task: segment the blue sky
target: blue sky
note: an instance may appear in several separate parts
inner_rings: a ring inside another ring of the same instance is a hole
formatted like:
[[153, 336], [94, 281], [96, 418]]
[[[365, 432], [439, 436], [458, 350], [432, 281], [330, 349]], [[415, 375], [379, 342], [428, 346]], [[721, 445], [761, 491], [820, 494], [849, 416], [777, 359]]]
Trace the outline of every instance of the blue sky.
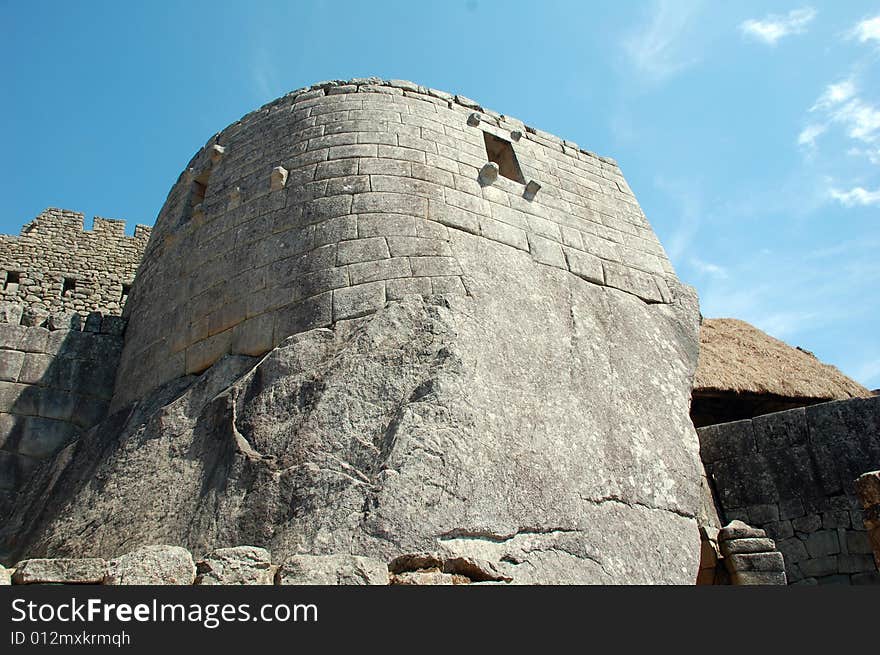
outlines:
[[880, 387], [880, 35], [880, 5], [876, 2], [702, 2], [695, 0], [629, 2], [448, 0], [444, 2], [278, 2], [72, 2], [0, 1], [0, 38], [5, 156], [0, 159], [0, 232], [17, 234], [22, 225], [49, 205], [151, 225], [172, 183], [193, 153], [214, 133], [275, 96], [320, 80], [372, 75], [405, 79], [461, 94], [617, 160], [683, 280], [698, 287], [704, 315], [739, 317], [794, 345], [800, 345], [871, 388]]

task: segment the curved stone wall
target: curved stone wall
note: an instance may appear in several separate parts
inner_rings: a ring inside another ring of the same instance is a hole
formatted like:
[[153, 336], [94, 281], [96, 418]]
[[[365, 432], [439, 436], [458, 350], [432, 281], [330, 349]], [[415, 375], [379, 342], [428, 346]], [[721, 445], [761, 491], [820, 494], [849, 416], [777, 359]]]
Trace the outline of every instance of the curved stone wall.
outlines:
[[117, 407], [176, 377], [204, 371], [226, 353], [262, 355], [292, 334], [367, 314], [406, 294], [468, 294], [468, 273], [458, 260], [449, 232], [457, 229], [529, 253], [536, 263], [562, 269], [592, 283], [620, 289], [653, 304], [671, 302], [672, 267], [614, 161], [580, 149], [576, 145], [484, 108], [470, 100], [406, 82], [369, 79], [324, 83], [283, 96], [220, 132], [197, 154], [171, 190], [159, 216], [125, 310], [129, 325], [114, 400]]

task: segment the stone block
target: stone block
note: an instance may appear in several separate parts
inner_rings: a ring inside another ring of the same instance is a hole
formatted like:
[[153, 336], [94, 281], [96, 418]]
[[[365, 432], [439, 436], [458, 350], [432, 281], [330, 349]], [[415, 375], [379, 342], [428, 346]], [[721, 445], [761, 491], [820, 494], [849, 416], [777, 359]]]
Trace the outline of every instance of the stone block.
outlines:
[[385, 286], [383, 281], [377, 281], [358, 285], [333, 291], [333, 321], [355, 318], [369, 314], [383, 307], [385, 302]]
[[275, 567], [272, 566], [269, 552], [262, 548], [250, 546], [215, 549], [196, 565], [197, 575], [195, 585], [274, 585]]
[[47, 328], [37, 327], [27, 328], [22, 337], [20, 344], [20, 349], [25, 352], [42, 353], [47, 352], [48, 339], [50, 332]]
[[772, 552], [777, 549], [774, 540], [769, 538], [743, 538], [724, 541], [720, 544], [721, 551], [725, 556], [736, 554], [760, 553], [767, 552]]
[[20, 350], [23, 338], [28, 331], [28, 327], [22, 325], [0, 324], [0, 349], [5, 350]]
[[409, 259], [402, 257], [396, 257], [388, 259], [353, 264], [346, 267], [351, 285], [356, 285], [375, 281], [409, 277], [413, 275]]
[[755, 586], [778, 585], [787, 585], [787, 579], [784, 571], [737, 571], [731, 575], [731, 583], [734, 585]]
[[804, 561], [810, 557], [802, 541], [798, 538], [790, 537], [776, 542], [777, 549], [783, 554], [788, 566]]
[[390, 257], [388, 246], [385, 239], [381, 237], [367, 238], [340, 242], [337, 247], [337, 265], [343, 265], [385, 259]]
[[814, 558], [837, 554], [841, 550], [836, 530], [819, 530], [806, 535], [803, 539], [807, 550], [810, 556]]
[[763, 527], [769, 536], [775, 539], [784, 539], [794, 535], [794, 530], [792, 526], [791, 521], [787, 520], [779, 521], [766, 523]]
[[288, 176], [288, 171], [284, 167], [278, 166], [271, 171], [270, 178], [270, 191], [276, 191], [281, 190], [286, 184]]
[[413, 276], [417, 277], [426, 276], [434, 277], [439, 276], [454, 276], [463, 274], [461, 268], [457, 260], [453, 257], [411, 257], [409, 261], [413, 272]]
[[87, 316], [84, 324], [82, 328], [84, 332], [97, 333], [101, 332], [102, 316], [100, 312], [90, 312]]
[[233, 333], [231, 329], [224, 331], [197, 342], [186, 348], [185, 367], [186, 374], [200, 374], [224, 355], [230, 351]]
[[805, 515], [805, 510], [802, 501], [798, 498], [793, 498], [791, 499], [784, 499], [779, 501], [779, 518], [782, 520], [793, 519], [801, 517]]
[[471, 581], [463, 576], [445, 573], [435, 570], [430, 571], [410, 571], [392, 575], [390, 579], [390, 585], [424, 586], [466, 584]]
[[642, 272], [614, 262], [603, 261], [603, 266], [606, 286], [630, 293], [650, 303], [658, 303], [664, 300], [655, 279], [651, 274]]
[[752, 421], [744, 420], [702, 427], [697, 430], [700, 443], [700, 455], [703, 462], [711, 463], [726, 459], [736, 459], [756, 453]]
[[848, 530], [846, 533], [846, 552], [853, 554], [872, 554], [872, 550], [870, 541], [867, 532], [859, 530]]
[[817, 583], [820, 585], [850, 585], [851, 583], [849, 575], [838, 574], [836, 575], [825, 576], [816, 578]]
[[803, 407], [783, 412], [777, 412], [755, 417], [753, 421], [757, 450], [762, 451], [789, 447], [797, 444], [805, 444], [807, 440], [807, 432], [806, 415]]
[[405, 214], [411, 216], [426, 217], [428, 208], [428, 199], [407, 194], [382, 192], [361, 193], [354, 198], [351, 209], [352, 213], [359, 214], [372, 212]]
[[24, 307], [21, 303], [6, 301], [2, 301], [0, 304], [0, 324], [20, 325]]
[[376, 236], [416, 236], [416, 218], [399, 214], [392, 214], [376, 213], [357, 216], [357, 235], [362, 238]]
[[0, 564], [0, 586], [8, 586], [12, 584], [12, 578], [13, 570], [4, 567]]
[[278, 310], [275, 314], [275, 319], [273, 343], [280, 343], [288, 336], [320, 327], [328, 327], [334, 321], [332, 312], [333, 302], [333, 295], [339, 291], [333, 291], [314, 296], [302, 301], [288, 305]]
[[246, 320], [233, 328], [231, 347], [230, 353], [257, 356], [263, 355], [273, 347], [274, 315], [270, 313], [264, 313]]
[[409, 236], [392, 236], [387, 238], [387, 242], [391, 257], [423, 256], [451, 256], [452, 252], [449, 244], [446, 240], [431, 239]]
[[400, 300], [406, 295], [415, 295], [426, 296], [432, 294], [432, 289], [431, 278], [419, 277], [421, 278], [411, 278], [392, 279], [386, 281], [386, 296], [387, 300]]
[[314, 244], [318, 246], [350, 240], [358, 239], [358, 230], [357, 217], [353, 215], [346, 215], [332, 218], [315, 225]]
[[762, 552], [759, 553], [732, 554], [726, 557], [725, 561], [729, 571], [734, 572], [759, 571], [785, 571], [784, 559], [782, 554], [778, 552]]
[[102, 319], [100, 330], [102, 334], [117, 336], [123, 336], [126, 328], [126, 320], [119, 316], [105, 315]]
[[838, 569], [840, 573], [849, 574], [853, 573], [872, 572], [878, 570], [873, 556], [869, 554], [850, 554], [842, 554], [838, 555]]
[[748, 507], [750, 523], [758, 525], [762, 525], [769, 522], [779, 521], [779, 512], [778, 505], [774, 504], [759, 504]]
[[848, 528], [851, 526], [850, 519], [850, 512], [847, 510], [832, 510], [822, 513], [822, 527], [826, 529], [844, 528]]
[[480, 235], [480, 215], [464, 209], [450, 206], [442, 202], [436, 201], [430, 201], [428, 209], [428, 218], [449, 227], [471, 233], [471, 234]]
[[0, 353], [0, 380], [13, 382], [18, 381], [25, 355], [23, 352], [11, 350], [5, 350]]
[[467, 290], [460, 276], [445, 276], [443, 277], [431, 277], [432, 287], [432, 294], [438, 294], [467, 295]]
[[481, 232], [483, 237], [495, 241], [511, 246], [520, 250], [529, 251], [528, 237], [526, 231], [497, 220], [486, 217], [479, 217], [479, 223]]
[[74, 419], [77, 402], [77, 396], [66, 391], [52, 388], [40, 388], [37, 398], [38, 406], [37, 414], [42, 417], [60, 420], [61, 421], [70, 421]]
[[104, 559], [94, 558], [72, 559], [59, 558], [55, 559], [29, 559], [18, 563], [12, 578], [13, 584], [100, 584], [104, 581], [107, 570], [107, 564]]
[[276, 584], [284, 585], [389, 585], [389, 575], [387, 565], [382, 561], [365, 557], [350, 555], [299, 555], [289, 559], [280, 566], [276, 574]]
[[821, 517], [816, 514], [810, 514], [792, 520], [792, 525], [795, 531], [802, 533], [811, 533], [819, 529], [822, 524]]
[[53, 455], [66, 445], [79, 437], [80, 431], [77, 426], [67, 422], [37, 417], [25, 417], [22, 421], [22, 431], [19, 441], [17, 450], [20, 454], [39, 459], [45, 459]]
[[719, 542], [735, 539], [752, 538], [762, 538], [767, 536], [764, 530], [752, 527], [743, 522], [735, 519], [719, 530]]
[[144, 546], [108, 562], [105, 584], [110, 585], [192, 585], [195, 579], [196, 568], [191, 555], [186, 549], [179, 546], [161, 545]]
[[602, 263], [600, 259], [594, 256], [584, 252], [570, 248], [565, 248], [564, 250], [569, 269], [572, 273], [585, 280], [600, 285], [604, 284], [604, 273]]
[[838, 573], [838, 562], [836, 554], [826, 556], [807, 559], [799, 562], [799, 566], [804, 575], [808, 577], [819, 577], [829, 575], [834, 575]]

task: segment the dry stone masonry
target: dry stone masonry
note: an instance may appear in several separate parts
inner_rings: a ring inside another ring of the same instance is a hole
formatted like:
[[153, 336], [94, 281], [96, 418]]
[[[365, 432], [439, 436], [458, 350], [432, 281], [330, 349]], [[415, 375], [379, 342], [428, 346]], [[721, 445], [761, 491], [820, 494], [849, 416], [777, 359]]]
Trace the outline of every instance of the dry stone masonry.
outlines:
[[83, 315], [94, 311], [112, 315], [120, 315], [151, 231], [150, 227], [137, 225], [133, 237], [126, 236], [124, 221], [95, 217], [92, 230], [84, 230], [84, 214], [63, 209], [49, 208], [23, 227], [19, 236], [0, 235], [0, 300], [18, 302], [36, 313], [78, 312]]
[[880, 396], [819, 404], [739, 421], [700, 428], [701, 456], [716, 492], [719, 512], [729, 521], [740, 520], [765, 531], [775, 542], [785, 561], [785, 572], [790, 583], [876, 584], [880, 581], [854, 480], [880, 462]]
[[[654, 304], [673, 301], [667, 279], [676, 279], [666, 256], [614, 161], [582, 150], [577, 145], [482, 108], [470, 100], [405, 82], [370, 80], [323, 83], [283, 96], [217, 134], [194, 158], [173, 187], [161, 212], [133, 291], [130, 326], [117, 395], [118, 402], [127, 402], [174, 378], [203, 371], [225, 354], [263, 355], [290, 335], [370, 313], [406, 294], [468, 294], [467, 275], [460, 260], [457, 242], [469, 234], [524, 253], [537, 263], [567, 271], [592, 283], [622, 290]], [[488, 177], [481, 172], [492, 163], [497, 171]]]
[[[157, 553], [123, 554], [159, 543], [209, 555], [177, 580], [264, 580], [271, 574], [276, 582], [439, 583], [694, 583], [700, 565], [699, 517], [704, 503], [697, 437], [688, 415], [690, 387], [697, 360], [699, 313], [695, 292], [679, 281], [615, 162], [469, 100], [408, 82], [371, 79], [316, 84], [269, 103], [213, 137], [185, 168], [160, 212], [124, 308], [127, 326], [109, 414], [35, 469], [0, 529], [0, 556], [4, 564], [61, 558], [105, 562], [102, 580], [141, 580], [137, 564], [157, 561]], [[17, 564], [35, 581], [48, 564]]]
[[22, 323], [33, 323], [33, 315], [16, 303], [0, 302], [0, 517], [11, 511], [18, 491], [30, 477], [39, 463], [51, 457], [105, 417], [113, 391], [114, 381], [122, 350], [124, 323], [121, 317], [94, 312], [84, 318], [75, 313], [53, 314], [42, 319], [42, 326]]

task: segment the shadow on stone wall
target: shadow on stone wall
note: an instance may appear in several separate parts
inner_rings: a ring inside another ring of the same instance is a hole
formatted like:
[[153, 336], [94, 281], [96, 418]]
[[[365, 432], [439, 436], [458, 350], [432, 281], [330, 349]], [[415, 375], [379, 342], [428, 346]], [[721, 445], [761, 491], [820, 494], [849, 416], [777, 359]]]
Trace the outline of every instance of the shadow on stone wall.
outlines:
[[85, 319], [76, 313], [48, 315], [22, 309], [20, 305], [0, 302], [0, 440], [0, 523], [7, 518], [15, 506], [19, 492], [36, 473], [40, 466], [63, 448], [79, 439], [84, 432], [105, 418], [112, 393], [123, 342], [124, 322], [120, 317], [91, 313]]

